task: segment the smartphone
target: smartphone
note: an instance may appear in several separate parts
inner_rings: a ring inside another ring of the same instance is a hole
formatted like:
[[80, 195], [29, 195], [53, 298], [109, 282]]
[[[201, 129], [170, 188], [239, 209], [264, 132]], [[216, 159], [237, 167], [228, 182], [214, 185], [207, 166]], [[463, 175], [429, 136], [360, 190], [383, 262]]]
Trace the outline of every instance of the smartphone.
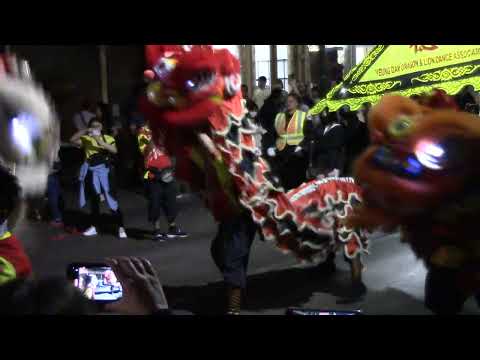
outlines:
[[305, 316], [347, 316], [362, 315], [362, 312], [359, 310], [350, 311], [340, 310], [328, 310], [312, 309], [290, 308], [286, 310], [286, 315]]
[[100, 303], [105, 303], [117, 301], [121, 299], [123, 295], [123, 290], [121, 285], [113, 271], [108, 265], [101, 263], [74, 263], [67, 266], [67, 277], [87, 298]]

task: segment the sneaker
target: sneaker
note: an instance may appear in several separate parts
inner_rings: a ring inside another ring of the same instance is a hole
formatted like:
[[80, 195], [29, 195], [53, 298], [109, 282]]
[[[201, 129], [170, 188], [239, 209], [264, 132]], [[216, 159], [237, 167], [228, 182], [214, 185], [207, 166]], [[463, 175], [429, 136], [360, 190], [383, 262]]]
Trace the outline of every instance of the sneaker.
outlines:
[[100, 202], [105, 202], [105, 196], [102, 194], [100, 194]]
[[168, 231], [167, 233], [167, 237], [170, 238], [184, 238], [188, 236], [189, 235], [185, 232], [181, 231], [179, 227], [177, 226], [171, 226]]
[[159, 230], [155, 230], [153, 234], [153, 239], [154, 241], [163, 242], [167, 239], [166, 235]]
[[91, 227], [87, 229], [87, 230], [83, 232], [83, 235], [89, 237], [89, 236], [93, 236], [97, 235], [97, 231], [95, 227], [93, 226], [91, 226]]
[[118, 233], [118, 235], [120, 239], [124, 239], [128, 237], [124, 228], [122, 227], [120, 227]]

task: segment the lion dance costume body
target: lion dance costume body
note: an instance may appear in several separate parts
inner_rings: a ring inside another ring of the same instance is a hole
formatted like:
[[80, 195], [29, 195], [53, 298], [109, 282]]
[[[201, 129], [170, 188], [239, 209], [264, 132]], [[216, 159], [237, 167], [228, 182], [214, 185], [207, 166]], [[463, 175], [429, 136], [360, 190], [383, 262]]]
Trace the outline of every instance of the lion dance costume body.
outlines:
[[225, 49], [217, 50], [209, 46], [151, 45], [146, 47], [146, 56], [150, 69], [144, 73], [150, 81], [146, 96], [141, 99], [141, 108], [150, 124], [155, 140], [160, 132], [165, 134], [167, 151], [176, 157], [176, 176], [191, 185], [192, 189], [204, 194], [207, 206], [212, 212], [219, 225], [219, 231], [212, 245], [212, 257], [222, 273], [229, 290], [228, 312], [236, 313], [240, 312], [241, 294], [246, 285], [246, 273], [251, 243], [258, 229], [263, 238], [276, 244], [281, 251], [293, 253], [300, 261], [322, 263], [339, 248], [344, 249], [344, 255], [349, 259], [358, 260], [367, 250], [367, 239], [363, 231], [357, 228], [347, 228], [342, 222], [361, 201], [361, 191], [351, 178], [329, 178], [324, 180], [312, 181], [286, 193], [278, 186], [267, 162], [262, 158], [260, 149], [254, 138], [256, 127], [247, 117], [240, 91], [240, 65], [238, 60]]
[[390, 230], [400, 227], [403, 241], [409, 244], [414, 253], [423, 260], [428, 270], [425, 289], [425, 305], [434, 312], [440, 314], [452, 314], [460, 312], [466, 299], [473, 295], [478, 295], [480, 288], [480, 243], [477, 238], [480, 215], [480, 198], [478, 156], [480, 152], [480, 122], [479, 117], [457, 111], [454, 101], [438, 90], [433, 95], [420, 97], [417, 101], [398, 96], [386, 96], [370, 111], [369, 122], [372, 144], [357, 161], [355, 168], [356, 179], [364, 190], [364, 203], [347, 221], [350, 225], [370, 228], [381, 227]]
[[17, 222], [21, 218], [23, 205], [18, 193], [19, 187], [23, 196], [38, 196], [44, 193], [50, 168], [54, 160], [59, 147], [59, 127], [53, 107], [42, 89], [34, 82], [27, 62], [12, 55], [0, 55], [0, 187], [1, 191], [0, 196], [0, 285], [18, 278], [24, 278], [30, 276], [32, 272], [32, 267], [29, 259], [20, 241], [11, 232]]

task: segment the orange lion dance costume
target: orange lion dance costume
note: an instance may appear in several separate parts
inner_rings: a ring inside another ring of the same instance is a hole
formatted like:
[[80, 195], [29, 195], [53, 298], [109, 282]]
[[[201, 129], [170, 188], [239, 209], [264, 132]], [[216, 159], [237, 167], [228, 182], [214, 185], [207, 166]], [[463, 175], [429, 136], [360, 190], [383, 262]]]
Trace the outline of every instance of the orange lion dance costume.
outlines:
[[369, 122], [372, 144], [356, 162], [355, 171], [356, 179], [364, 190], [364, 203], [348, 220], [349, 226], [364, 226], [371, 229], [379, 227], [390, 230], [400, 227], [403, 241], [409, 244], [414, 253], [425, 262], [428, 271], [425, 289], [425, 304], [434, 312], [440, 314], [452, 314], [460, 312], [466, 299], [473, 295], [477, 295], [480, 289], [480, 243], [477, 238], [480, 215], [480, 189], [478, 185], [480, 170], [477, 165], [480, 152], [480, 119], [476, 116], [457, 111], [455, 104], [451, 98], [438, 91], [431, 96], [420, 97], [417, 101], [398, 96], [386, 96], [370, 111]]
[[251, 243], [259, 229], [265, 240], [272, 241], [283, 251], [293, 253], [300, 261], [325, 262], [339, 248], [344, 249], [345, 256], [357, 265], [354, 272], [358, 282], [360, 275], [360, 255], [366, 252], [368, 244], [362, 230], [344, 227], [341, 220], [353, 211], [353, 207], [361, 201], [361, 191], [351, 178], [333, 178], [307, 183], [287, 193], [280, 189], [255, 140], [256, 125], [247, 118], [240, 91], [240, 63], [228, 50], [215, 50], [210, 46], [150, 45], [145, 49], [150, 69], [144, 73], [151, 82], [141, 106], [156, 139], [159, 132], [165, 134], [167, 151], [176, 157], [176, 176], [189, 183], [192, 188], [204, 194], [207, 205], [219, 223], [219, 231], [212, 245], [212, 255], [229, 288], [228, 312], [235, 314], [240, 312], [241, 292], [246, 286], [246, 274]]

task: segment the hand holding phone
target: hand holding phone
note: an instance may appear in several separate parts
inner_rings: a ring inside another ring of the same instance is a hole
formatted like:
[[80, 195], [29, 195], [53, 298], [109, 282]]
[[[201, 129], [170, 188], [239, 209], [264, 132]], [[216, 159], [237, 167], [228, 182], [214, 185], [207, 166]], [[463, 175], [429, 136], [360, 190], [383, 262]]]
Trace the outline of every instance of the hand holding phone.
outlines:
[[107, 260], [107, 264], [109, 264], [122, 284], [124, 291], [124, 295], [122, 299], [115, 303], [107, 304], [106, 310], [118, 313], [134, 315], [148, 315], [163, 310], [168, 310], [168, 303], [158, 276], [151, 263], [145, 259], [122, 257]]
[[[120, 314], [141, 315], [147, 315], [168, 309], [168, 304], [159, 279], [150, 262], [145, 259], [122, 257], [108, 260], [104, 263], [76, 263], [68, 266], [68, 277], [85, 295], [100, 304], [104, 304], [103, 310]], [[109, 286], [113, 288], [113, 292], [109, 292]], [[96, 280], [90, 277], [96, 276]]]

